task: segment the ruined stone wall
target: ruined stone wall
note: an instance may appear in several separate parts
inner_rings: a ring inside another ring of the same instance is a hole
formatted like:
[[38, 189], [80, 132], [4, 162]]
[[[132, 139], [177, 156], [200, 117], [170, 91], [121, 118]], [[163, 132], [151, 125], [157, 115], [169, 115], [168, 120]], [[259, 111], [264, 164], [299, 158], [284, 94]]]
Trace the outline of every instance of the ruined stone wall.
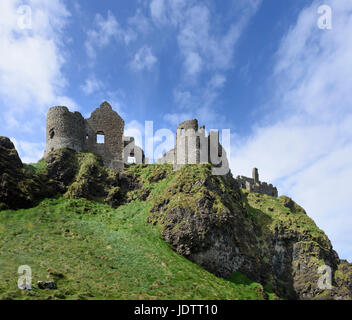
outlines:
[[82, 115], [78, 112], [73, 113], [69, 111], [67, 107], [61, 106], [57, 106], [49, 109], [47, 115], [46, 138], [46, 148], [44, 156], [46, 157], [50, 151], [66, 147], [74, 150], [78, 152], [84, 150], [85, 146], [84, 135], [85, 137], [85, 121]]
[[183, 165], [188, 164], [205, 163], [209, 162], [209, 143], [208, 139], [205, 135], [205, 128], [203, 125], [198, 131], [198, 122], [195, 118], [194, 120], [186, 121], [180, 124], [177, 129], [176, 138], [175, 154], [173, 163], [174, 165], [174, 169], [176, 170], [180, 169]]
[[[71, 113], [67, 107], [60, 106], [49, 109], [47, 116], [47, 130], [46, 134], [47, 138], [46, 148], [44, 158], [52, 151], [62, 148], [69, 148], [78, 152], [87, 151], [100, 155], [108, 168], [119, 171], [124, 168], [124, 157], [123, 153], [124, 147], [124, 141], [123, 137], [124, 129], [124, 121], [112, 108], [109, 103], [105, 102], [91, 114], [90, 119], [84, 119], [82, 115], [78, 112]], [[142, 163], [145, 163], [144, 151], [135, 145], [128, 154], [134, 156], [141, 153]], [[99, 143], [96, 136], [100, 134], [104, 136], [104, 143]]]
[[208, 163], [211, 162], [214, 166], [215, 173], [220, 175], [228, 173], [229, 169], [229, 165], [225, 150], [219, 143], [219, 133], [215, 131], [210, 132], [209, 136], [206, 136], [205, 127], [201, 126], [198, 130], [198, 120], [195, 119], [183, 122], [177, 127], [175, 148], [164, 154], [162, 158], [157, 160], [157, 163], [168, 163], [173, 164], [175, 170], [179, 169], [186, 164]]
[[157, 162], [158, 164], [162, 164], [166, 163], [170, 164], [174, 164], [175, 158], [175, 149], [171, 149], [171, 150], [165, 153], [162, 157], [163, 158], [158, 159]]
[[138, 164], [145, 164], [147, 159], [145, 157], [144, 151], [140, 147], [135, 144], [135, 139], [132, 137], [128, 137], [124, 136], [123, 138], [124, 144], [124, 150], [123, 155], [124, 163], [128, 163], [128, 158], [131, 157], [135, 158], [135, 163]]
[[[91, 117], [86, 120], [86, 141], [85, 145], [87, 150], [99, 155], [103, 158], [104, 164], [109, 168], [115, 170], [120, 170], [124, 167], [123, 156], [123, 152], [124, 144], [123, 140], [124, 126], [124, 120], [114, 111], [109, 103], [105, 102], [91, 114]], [[98, 134], [104, 135], [104, 143], [98, 143], [97, 138]]]
[[184, 165], [192, 162], [192, 155], [188, 153], [193, 145], [195, 151], [195, 142], [191, 140], [194, 133], [198, 131], [198, 122], [195, 118], [194, 120], [186, 121], [182, 123], [177, 127], [176, 138], [175, 154], [174, 169], [176, 170]]
[[255, 167], [253, 170], [253, 178], [251, 178], [243, 176], [237, 176], [236, 180], [239, 184], [240, 187], [245, 189], [251, 192], [257, 193], [266, 194], [270, 196], [278, 197], [278, 189], [271, 184], [267, 184], [266, 182], [260, 182], [259, 180], [259, 176], [258, 171]]

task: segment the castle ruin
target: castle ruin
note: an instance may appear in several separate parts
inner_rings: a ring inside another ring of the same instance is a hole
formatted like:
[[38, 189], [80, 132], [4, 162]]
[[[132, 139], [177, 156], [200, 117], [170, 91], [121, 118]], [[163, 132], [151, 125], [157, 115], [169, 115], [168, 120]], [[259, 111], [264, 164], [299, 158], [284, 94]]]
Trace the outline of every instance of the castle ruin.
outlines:
[[[84, 119], [82, 115], [78, 112], [70, 112], [68, 108], [63, 106], [58, 106], [50, 108], [47, 114], [46, 145], [44, 158], [52, 151], [62, 148], [69, 148], [77, 152], [88, 151], [101, 156], [105, 166], [116, 171], [122, 170], [129, 157], [134, 157], [138, 163], [138, 159], [142, 159], [141, 163], [145, 163], [145, 159], [143, 150], [134, 144], [134, 138], [130, 137], [124, 137], [124, 120], [112, 108], [108, 102], [103, 102], [91, 115], [89, 119]], [[135, 156], [140, 154], [140, 157]]]
[[219, 142], [219, 133], [216, 131], [211, 131], [207, 137], [205, 131], [205, 126], [198, 127], [198, 119], [191, 120], [185, 121], [178, 125], [176, 135], [176, 143], [175, 148], [164, 154], [162, 158], [157, 160], [158, 163], [168, 163], [173, 164], [174, 170], [178, 170], [183, 166], [187, 164], [208, 163], [212, 163], [215, 169], [218, 169], [218, 174], [225, 174], [229, 172], [229, 163], [224, 149]]
[[236, 180], [239, 183], [240, 187], [245, 189], [251, 192], [265, 194], [270, 195], [268, 196], [278, 197], [278, 189], [271, 184], [267, 184], [266, 182], [260, 182], [259, 177], [259, 173], [257, 168], [253, 168], [252, 173], [252, 178], [250, 178], [242, 176], [237, 176]]
[[[124, 121], [108, 102], [104, 102], [95, 110], [87, 120], [78, 112], [70, 112], [66, 106], [57, 106], [50, 108], [47, 114], [46, 143], [44, 158], [52, 151], [62, 148], [68, 148], [80, 152], [87, 151], [101, 156], [105, 166], [116, 171], [123, 170], [124, 164], [129, 162], [129, 158], [134, 158], [134, 163], [141, 164], [148, 163], [143, 150], [136, 145], [133, 137], [124, 136]], [[185, 121], [178, 125], [176, 135], [176, 143], [174, 148], [164, 154], [162, 158], [157, 160], [157, 164], [168, 163], [173, 165], [174, 170], [178, 170], [186, 164], [209, 163], [213, 164], [213, 175], [226, 175], [230, 170], [226, 152], [219, 142], [219, 131], [212, 131], [206, 136], [205, 126], [198, 127], [198, 119]], [[277, 188], [259, 180], [258, 169], [254, 168], [252, 174], [252, 178], [238, 176], [236, 179], [240, 186], [251, 192], [261, 193], [276, 197], [278, 196]]]

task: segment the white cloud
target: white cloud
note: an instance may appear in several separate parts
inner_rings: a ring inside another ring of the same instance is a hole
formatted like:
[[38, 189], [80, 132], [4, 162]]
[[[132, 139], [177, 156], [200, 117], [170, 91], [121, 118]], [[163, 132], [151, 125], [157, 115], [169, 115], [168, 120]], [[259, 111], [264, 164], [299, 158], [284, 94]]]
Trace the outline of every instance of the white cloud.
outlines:
[[93, 93], [98, 91], [103, 88], [103, 83], [99, 80], [93, 75], [89, 77], [88, 77], [85, 82], [84, 85], [81, 86], [82, 91], [87, 95], [89, 95]]
[[226, 78], [223, 74], [217, 73], [210, 78], [210, 80], [205, 84], [204, 88], [200, 87], [196, 90], [188, 90], [181, 87], [175, 90], [174, 91], [174, 98], [178, 111], [173, 113], [169, 113], [164, 116], [164, 120], [168, 122], [174, 126], [185, 120], [189, 120], [193, 117], [198, 119], [202, 124], [206, 124], [215, 129], [221, 129], [218, 125], [224, 124], [226, 119], [215, 107], [218, 98], [226, 82]]
[[182, 112], [178, 113], [169, 113], [165, 114], [164, 119], [166, 121], [172, 124], [174, 126], [171, 128], [170, 129], [174, 131], [178, 124], [179, 124], [184, 121], [194, 119], [194, 114], [192, 113], [185, 113]]
[[224, 75], [220, 74], [215, 74], [211, 79], [209, 85], [213, 88], [217, 89], [218, 88], [222, 88], [224, 85], [226, 81], [226, 77]]
[[197, 52], [194, 51], [190, 51], [186, 53], [185, 57], [184, 66], [188, 75], [193, 76], [197, 75], [202, 69], [203, 61], [201, 57]]
[[155, 22], [162, 23], [166, 22], [165, 9], [165, 0], [152, 0], [150, 4], [150, 7], [151, 15]]
[[[217, 110], [217, 99], [226, 82], [226, 72], [234, 67], [234, 52], [238, 41], [249, 21], [259, 7], [261, 0], [245, 1], [241, 0], [234, 2], [236, 14], [229, 25], [223, 24], [221, 29], [215, 22], [222, 16], [216, 16], [209, 8], [207, 3], [190, 0], [153, 0], [150, 5], [151, 16], [156, 26], [164, 29], [168, 27], [176, 30], [178, 47], [183, 61], [182, 78], [180, 85], [174, 91], [174, 97], [176, 105], [179, 109], [163, 118], [175, 125], [176, 119], [191, 113], [202, 122], [216, 127], [225, 119]], [[213, 119], [218, 119], [217, 123]]]
[[96, 58], [97, 49], [101, 49], [109, 45], [112, 40], [118, 41], [122, 41], [127, 44], [136, 39], [137, 35], [133, 30], [129, 28], [125, 29], [122, 28], [115, 17], [111, 11], [108, 11], [106, 19], [100, 14], [96, 14], [94, 21], [94, 28], [87, 31], [87, 39], [85, 43], [86, 50], [88, 56], [92, 59]]
[[152, 27], [149, 19], [143, 14], [141, 9], [139, 8], [138, 8], [134, 16], [129, 18], [128, 20], [128, 24], [134, 28], [137, 31], [142, 34], [146, 34], [149, 33]]
[[11, 140], [14, 144], [16, 149], [18, 152], [21, 159], [23, 163], [35, 163], [42, 158], [44, 153], [45, 145], [44, 143], [38, 143], [23, 141], [19, 140], [21, 141], [16, 140], [16, 138], [11, 138]]
[[[1, 23], [0, 40], [0, 94], [2, 122], [7, 129], [15, 129], [19, 132], [33, 130], [37, 127], [38, 123], [32, 119], [41, 117], [48, 107], [57, 103], [58, 98], [69, 99], [63, 94], [67, 81], [62, 72], [62, 67], [65, 62], [64, 33], [70, 14], [61, 0], [46, 1], [42, 0], [31, 1], [25, 10], [17, 10], [23, 3], [17, 0], [1, 0], [0, 5], [0, 19]], [[25, 26], [21, 22], [25, 21]]]
[[150, 71], [157, 62], [158, 60], [154, 55], [150, 47], [144, 46], [135, 54], [134, 58], [131, 62], [131, 67], [133, 70], [138, 71], [146, 70]]
[[352, 251], [349, 245], [352, 241], [352, 217], [350, 213], [352, 202], [349, 185], [352, 178], [352, 110], [351, 106], [352, 96], [352, 61], [348, 53], [352, 51], [352, 21], [351, 17], [352, 3], [347, 0], [342, 0], [337, 2], [327, 1], [333, 9], [333, 30], [320, 30], [317, 26], [319, 1], [315, 1], [312, 5], [302, 10], [296, 23], [283, 39], [277, 54], [277, 61], [272, 80], [275, 91], [269, 99], [274, 101], [272, 111], [265, 120], [266, 124], [254, 124], [252, 135], [244, 140], [233, 143], [231, 167], [234, 173], [249, 175], [251, 168], [255, 166], [260, 169], [262, 179], [277, 183], [281, 192], [289, 195], [306, 209], [308, 213], [329, 236], [335, 248], [342, 257], [352, 259]]
[[132, 120], [125, 125], [124, 136], [129, 137], [134, 137], [135, 141], [135, 144], [140, 147], [143, 148], [143, 138], [145, 129], [143, 125], [139, 122], [136, 120]]
[[195, 77], [206, 68], [208, 70], [225, 70], [231, 67], [234, 49], [237, 42], [243, 30], [247, 24], [250, 18], [257, 10], [261, 2], [260, 0], [246, 1], [238, 1], [236, 4], [239, 14], [234, 21], [228, 28], [228, 32], [218, 31], [217, 33], [213, 27], [211, 13], [207, 5], [195, 1], [175, 0], [153, 0], [150, 5], [151, 16], [156, 25], [163, 28], [167, 25], [176, 27], [178, 31], [178, 35], [177, 39], [181, 54], [184, 59], [184, 67], [186, 76]]

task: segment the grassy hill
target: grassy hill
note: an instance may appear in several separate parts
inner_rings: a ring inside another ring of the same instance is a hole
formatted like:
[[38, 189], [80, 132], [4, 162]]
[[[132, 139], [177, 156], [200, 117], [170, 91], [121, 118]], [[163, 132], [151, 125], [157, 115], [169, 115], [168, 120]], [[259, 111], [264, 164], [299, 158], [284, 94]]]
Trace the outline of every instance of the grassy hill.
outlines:
[[[187, 165], [174, 173], [171, 165], [133, 165], [121, 172], [114, 172], [103, 166], [102, 159], [91, 153], [76, 153], [72, 150], [62, 149], [54, 151], [45, 159], [36, 164], [23, 165], [12, 142], [4, 136], [0, 138], [0, 299], [273, 299], [277, 297], [289, 299], [351, 299], [352, 264], [340, 260], [327, 237], [301, 207], [288, 197], [282, 196], [278, 198], [248, 192], [240, 189], [232, 175], [214, 176], [210, 164]], [[21, 264], [32, 267], [33, 291], [22, 291], [17, 288], [18, 268]], [[320, 266], [329, 266], [333, 272], [332, 289], [318, 288]], [[39, 290], [36, 282], [54, 280], [57, 284], [57, 290]]]
[[[158, 227], [147, 223], [146, 221], [151, 203], [134, 201], [127, 205], [114, 209], [106, 205], [82, 199], [67, 199], [59, 198], [43, 200], [36, 208], [21, 210], [0, 212], [0, 299], [262, 299], [266, 297], [262, 286], [249, 280], [239, 273], [233, 275], [231, 281], [219, 278], [199, 267], [173, 251], [166, 242], [161, 239]], [[28, 265], [32, 268], [33, 280], [33, 291], [22, 291], [17, 288], [17, 268], [21, 265]], [[39, 280], [55, 280], [58, 286], [58, 290], [39, 290], [36, 284]]]

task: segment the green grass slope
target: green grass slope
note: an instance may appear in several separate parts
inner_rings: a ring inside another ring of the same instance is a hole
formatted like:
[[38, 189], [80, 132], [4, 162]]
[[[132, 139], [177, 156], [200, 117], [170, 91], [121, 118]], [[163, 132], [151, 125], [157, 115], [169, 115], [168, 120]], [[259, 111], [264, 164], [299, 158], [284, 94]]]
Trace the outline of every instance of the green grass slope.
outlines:
[[328, 238], [322, 230], [318, 228], [314, 221], [309, 217], [303, 208], [298, 205], [291, 199], [285, 196], [276, 197], [272, 197], [268, 195], [256, 193], [249, 193], [246, 189], [241, 189], [243, 200], [246, 205], [247, 210], [250, 216], [255, 222], [261, 226], [263, 231], [265, 232], [273, 233], [277, 228], [290, 230], [297, 233], [297, 234], [308, 235], [315, 241], [320, 243], [324, 243], [327, 248], [331, 246]]
[[[261, 285], [250, 281], [241, 275], [236, 275], [229, 281], [214, 276], [171, 250], [168, 244], [161, 239], [158, 228], [146, 222], [151, 203], [136, 200], [115, 210], [104, 204], [81, 199], [69, 199], [60, 198], [43, 200], [36, 208], [21, 210], [0, 212], [0, 299], [262, 299], [267, 297]], [[20, 265], [29, 265], [32, 269], [32, 291], [22, 291], [17, 288], [17, 270]], [[56, 280], [58, 290], [41, 290], [36, 287], [39, 280]], [[155, 190], [162, 189], [162, 185], [155, 184]]]

